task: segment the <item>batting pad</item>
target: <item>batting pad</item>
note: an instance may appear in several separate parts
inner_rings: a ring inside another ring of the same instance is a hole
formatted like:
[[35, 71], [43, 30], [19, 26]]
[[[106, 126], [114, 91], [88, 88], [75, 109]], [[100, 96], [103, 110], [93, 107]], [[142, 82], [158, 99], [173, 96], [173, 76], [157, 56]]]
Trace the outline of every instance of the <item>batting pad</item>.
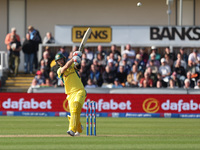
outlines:
[[[82, 133], [81, 122], [79, 121], [77, 128], [77, 132]], [[71, 116], [68, 115], [67, 118], [68, 116], [69, 124], [70, 122]]]
[[[79, 124], [81, 124], [80, 121], [80, 116], [82, 107], [81, 103], [80, 103], [76, 101], [74, 102], [72, 102], [70, 106], [70, 113], [71, 115], [69, 125], [69, 130], [72, 130], [74, 132], [78, 131], [79, 132], [77, 129], [78, 129]], [[69, 120], [69, 117], [68, 118]], [[81, 131], [82, 133], [82, 130]]]

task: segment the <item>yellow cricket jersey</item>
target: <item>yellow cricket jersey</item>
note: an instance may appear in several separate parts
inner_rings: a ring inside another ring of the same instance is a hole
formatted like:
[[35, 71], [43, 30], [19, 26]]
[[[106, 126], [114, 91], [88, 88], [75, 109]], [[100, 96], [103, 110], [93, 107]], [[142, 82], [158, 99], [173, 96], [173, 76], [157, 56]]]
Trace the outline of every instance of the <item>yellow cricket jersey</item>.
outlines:
[[73, 92], [77, 91], [81, 89], [84, 89], [84, 87], [78, 73], [75, 69], [74, 66], [74, 62], [62, 75], [61, 72], [61, 66], [57, 71], [58, 77], [62, 80], [65, 86], [65, 93], [68, 94], [72, 93]]

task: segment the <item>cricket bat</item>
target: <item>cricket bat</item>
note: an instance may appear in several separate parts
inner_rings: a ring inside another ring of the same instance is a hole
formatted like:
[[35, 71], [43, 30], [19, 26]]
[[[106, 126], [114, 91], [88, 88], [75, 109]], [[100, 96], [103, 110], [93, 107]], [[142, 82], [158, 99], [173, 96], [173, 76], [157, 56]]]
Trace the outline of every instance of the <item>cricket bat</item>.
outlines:
[[90, 29], [92, 28], [88, 28], [84, 35], [84, 36], [79, 47], [78, 51], [81, 51], [82, 52], [86, 43], [88, 38], [89, 38], [90, 35], [92, 30]]

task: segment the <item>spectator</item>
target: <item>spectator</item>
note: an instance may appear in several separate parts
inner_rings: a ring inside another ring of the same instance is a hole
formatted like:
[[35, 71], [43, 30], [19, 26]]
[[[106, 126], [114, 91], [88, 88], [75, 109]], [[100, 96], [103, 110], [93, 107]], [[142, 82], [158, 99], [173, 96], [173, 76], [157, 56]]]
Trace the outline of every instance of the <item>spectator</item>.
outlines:
[[198, 78], [200, 78], [200, 54], [198, 57], [197, 55], [198, 64], [197, 62], [196, 68], [196, 72], [198, 75], [197, 79]]
[[138, 68], [139, 65], [139, 60], [137, 59], [135, 59], [133, 64], [137, 66], [138, 69], [139, 67]]
[[155, 53], [151, 53], [150, 56], [150, 58], [147, 63], [146, 67], [149, 67], [150, 65], [150, 61], [153, 62], [153, 66], [156, 66], [158, 69], [160, 66], [160, 61], [156, 59], [156, 54]]
[[37, 70], [38, 68], [38, 59], [37, 54], [40, 42], [41, 44], [42, 42], [42, 41], [39, 31], [34, 28], [33, 26], [29, 26], [28, 28], [28, 32], [30, 35], [30, 40], [34, 41], [35, 46], [33, 47], [35, 47], [34, 60], [35, 69]]
[[106, 61], [101, 53], [98, 53], [97, 56], [98, 64], [105, 67], [106, 65]]
[[143, 62], [144, 60], [145, 66], [147, 64], [149, 57], [147, 53], [145, 52], [145, 48], [140, 48], [139, 51], [140, 56], [141, 55]]
[[151, 86], [148, 84], [148, 80], [145, 79], [143, 80], [141, 85], [143, 85], [140, 87], [147, 88]]
[[97, 55], [100, 54], [102, 55], [100, 56], [104, 57], [102, 58], [106, 60], [107, 56], [106, 52], [104, 51], [101, 45], [98, 45], [97, 50], [95, 54], [95, 58], [97, 58]]
[[45, 79], [48, 78], [49, 78], [49, 74], [46, 72], [45, 71], [45, 70], [42, 66], [39, 71], [41, 71], [42, 75], [42, 77], [43, 75]]
[[98, 62], [99, 70], [101, 74], [105, 71], [106, 61], [103, 57], [102, 54], [98, 53], [100, 54], [97, 54], [97, 60]]
[[86, 58], [90, 60], [91, 62], [93, 60], [94, 56], [94, 55], [90, 48], [89, 47], [85, 47], [84, 50], [85, 55], [86, 53]]
[[169, 59], [171, 59], [173, 61], [176, 59], [175, 54], [172, 52], [171, 51], [170, 47], [166, 47], [165, 50], [164, 57], [166, 53], [169, 57]]
[[195, 82], [193, 78], [192, 80], [192, 75], [190, 71], [188, 71], [186, 77], [187, 78], [184, 80], [188, 79], [190, 83], [189, 84], [190, 88], [194, 88], [195, 84]]
[[142, 58], [140, 54], [137, 54], [136, 57], [135, 62], [139, 63], [138, 64], [137, 67], [138, 65], [138, 71], [141, 71], [143, 74], [146, 68], [144, 61], [143, 62]]
[[184, 89], [190, 89], [191, 87], [190, 80], [189, 79], [185, 79], [184, 84]]
[[61, 54], [60, 53], [64, 55], [66, 58], [67, 60], [69, 55], [67, 51], [66, 52], [66, 47], [65, 46], [61, 46], [63, 47], [60, 47], [60, 49], [57, 54]]
[[95, 58], [94, 58], [91, 65], [93, 64], [95, 69], [99, 71], [100, 69], [99, 70], [98, 60]]
[[87, 84], [88, 78], [90, 73], [90, 69], [86, 66], [86, 60], [84, 59], [82, 59], [81, 64], [81, 69], [79, 70], [79, 74], [82, 82], [84, 86]]
[[178, 77], [177, 79], [177, 73], [175, 72], [173, 72], [171, 76], [171, 78], [173, 81], [175, 87], [179, 88], [183, 87], [183, 85], [179, 79]]
[[135, 50], [131, 49], [131, 45], [129, 44], [127, 44], [125, 50], [124, 49], [123, 54], [126, 53], [128, 57], [129, 60], [133, 63], [135, 59], [136, 53], [135, 55]]
[[73, 51], [70, 51], [69, 53], [68, 60], [72, 59], [73, 57]]
[[138, 72], [137, 67], [138, 66], [134, 65], [132, 67], [132, 71], [127, 75], [127, 79], [126, 86], [129, 87], [138, 87], [139, 82], [142, 74], [141, 72]]
[[161, 73], [163, 80], [167, 83], [168, 83], [171, 73], [171, 69], [169, 65], [166, 64], [166, 62], [165, 58], [162, 58], [161, 61], [161, 66], [159, 68], [159, 72]]
[[173, 69], [173, 61], [169, 56], [169, 54], [164, 54], [164, 57], [166, 61], [166, 64], [170, 66], [171, 70]]
[[152, 71], [153, 74], [157, 74], [158, 72], [158, 67], [155, 65], [154, 60], [150, 60], [149, 64], [147, 68], [150, 67]]
[[161, 73], [157, 73], [157, 75], [156, 84], [159, 80], [161, 83], [163, 88], [164, 86], [166, 88], [168, 86], [166, 82], [164, 82], [162, 77]]
[[43, 74], [42, 76], [42, 72], [38, 70], [36, 73], [35, 79], [37, 80], [37, 84], [40, 85], [45, 83], [45, 78]]
[[72, 53], [76, 51], [78, 51], [78, 47], [76, 46], [74, 46], [72, 50]]
[[200, 89], [200, 79], [198, 79], [197, 82], [196, 87], [195, 85], [194, 89]]
[[[181, 60], [183, 60], [187, 65], [188, 61], [188, 56], [185, 52], [185, 48], [183, 47], [181, 47], [179, 51], [181, 55]], [[186, 69], [186, 68], [185, 67], [185, 69]]]
[[175, 83], [173, 79], [171, 79], [169, 80], [169, 84], [168, 88], [175, 89], [173, 88], [178, 88], [178, 86], [175, 86]]
[[[128, 56], [125, 52], [122, 56], [122, 58], [119, 64], [122, 65], [123, 65], [125, 66], [126, 65], [124, 64], [129, 65], [127, 66], [131, 68], [133, 64], [128, 58]], [[125, 61], [125, 63], [122, 62]]]
[[[112, 62], [114, 67], [117, 68], [119, 64], [120, 63], [116, 60], [115, 60], [113, 52], [112, 54], [111, 52], [107, 58], [107, 65], [110, 63], [108, 62]], [[111, 60], [112, 60], [113, 61], [111, 61]]]
[[50, 69], [50, 65], [51, 61], [49, 57], [49, 53], [46, 51], [43, 52], [43, 57], [40, 61], [40, 66], [39, 64], [40, 68], [43, 68], [44, 70], [45, 77], [48, 77], [49, 75]]
[[117, 71], [117, 66], [116, 68], [117, 64], [116, 66], [117, 61], [116, 63], [113, 59], [109, 59], [107, 63], [107, 64], [110, 68], [110, 71], [116, 73]]
[[104, 71], [102, 78], [103, 76], [103, 85], [108, 84], [113, 84], [114, 80], [116, 76], [116, 74], [112, 71], [111, 71], [109, 66], [106, 66], [105, 69], [105, 73]]
[[181, 61], [179, 58], [176, 62], [175, 66], [173, 70], [175, 71], [173, 72], [176, 72], [177, 77], [182, 83], [183, 86], [184, 82], [184, 81], [186, 77], [186, 71], [184, 67], [182, 66], [181, 65]]
[[112, 86], [112, 88], [123, 88], [122, 84], [121, 86], [119, 79], [118, 81], [118, 78], [115, 78], [114, 83]]
[[86, 88], [96, 88], [97, 86], [93, 83], [92, 79], [89, 78], [85, 87]]
[[120, 62], [121, 58], [121, 54], [117, 49], [116, 45], [112, 45], [110, 51], [108, 53], [107, 60], [111, 58], [109, 58], [110, 54], [111, 53], [112, 53], [114, 57], [114, 60], [116, 60], [116, 62]]
[[198, 53], [198, 52], [195, 48], [192, 53], [190, 53], [188, 60], [188, 64], [190, 67], [190, 64], [194, 66], [198, 63], [197, 57]]
[[82, 60], [85, 60], [86, 66], [88, 69], [89, 69], [92, 63], [92, 62], [93, 61], [88, 59], [86, 54], [84, 53], [82, 53]]
[[95, 65], [93, 64], [92, 63], [90, 73], [90, 77], [89, 77], [95, 85], [98, 85], [100, 87], [102, 84], [103, 83], [101, 74], [99, 70], [95, 68]]
[[[124, 66], [124, 72], [126, 72], [126, 74], [129, 74], [131, 70], [132, 64], [131, 66], [127, 64], [126, 58], [125, 60], [124, 58], [120, 61], [119, 66]], [[125, 55], [126, 55], [126, 54], [125, 53]]]
[[55, 43], [55, 41], [54, 37], [53, 37], [51, 32], [47, 32], [46, 35], [43, 40], [43, 44], [50, 44]]
[[13, 55], [10, 53], [12, 53], [11, 48], [11, 44], [10, 43], [12, 42], [13, 38], [13, 36], [15, 36], [17, 41], [20, 42], [20, 37], [17, 33], [16, 35], [16, 29], [14, 26], [12, 29], [11, 27], [11, 32], [6, 35], [5, 39], [5, 43], [7, 46], [8, 54], [9, 58], [8, 62], [9, 66], [9, 73], [13, 73], [14, 71]]
[[53, 71], [50, 71], [49, 76], [49, 80], [51, 85], [55, 87], [57, 87], [57, 86], [58, 81]]
[[34, 78], [32, 81], [31, 87], [34, 88], [39, 88], [40, 86], [36, 79]]
[[177, 53], [177, 59], [174, 63], [173, 66], [175, 66], [178, 60], [179, 62], [180, 60], [181, 66], [183, 66], [186, 71], [187, 67], [187, 63], [183, 60], [182, 61], [181, 53]]
[[50, 47], [48, 46], [46, 46], [45, 49], [45, 51], [47, 51], [49, 55], [48, 58], [49, 56], [50, 61], [53, 61], [55, 56], [51, 51]]
[[152, 71], [151, 67], [148, 67], [145, 72], [147, 72], [149, 75], [150, 79], [152, 79], [153, 83], [153, 87], [156, 87], [156, 81], [157, 77], [156, 74], [152, 73]]
[[20, 37], [17, 33], [16, 35], [16, 29], [17, 28], [13, 27], [11, 28], [11, 32], [7, 34], [5, 39], [5, 43], [7, 46], [7, 50], [10, 51], [11, 47], [10, 46], [11, 40], [11, 36], [15, 35], [13, 36], [15, 36], [17, 41], [20, 42]]
[[157, 49], [158, 50], [156, 46], [151, 46], [150, 56], [150, 58], [148, 59], [152, 60], [151, 56], [153, 56], [151, 54], [155, 54], [155, 60], [156, 60], [160, 61], [161, 55], [157, 53]]
[[158, 80], [156, 83], [156, 88], [162, 88], [162, 81]]
[[140, 87], [153, 87], [153, 81], [154, 80], [150, 79], [149, 74], [150, 73], [146, 72], [144, 73], [144, 77], [140, 79]]
[[[17, 76], [18, 72], [19, 62], [20, 64], [20, 57], [21, 43], [18, 41], [17, 40], [15, 35], [11, 35], [10, 49], [9, 52], [10, 50], [9, 63], [9, 69], [13, 71], [14, 69], [14, 76]], [[14, 63], [14, 67], [13, 69], [13, 65]]]
[[34, 45], [35, 46], [34, 42], [31, 40], [30, 39], [30, 34], [26, 34], [26, 39], [23, 44], [22, 47], [22, 49], [24, 53], [25, 59], [24, 66], [25, 74], [29, 73], [32, 74], [33, 72], [33, 64], [35, 49]]
[[119, 82], [122, 86], [125, 86], [126, 81], [127, 77], [127, 74], [124, 70], [124, 66], [119, 66], [119, 70], [116, 75], [117, 78]]
[[189, 55], [188, 62], [188, 69], [187, 70], [191, 72], [192, 75], [195, 75], [198, 71], [198, 67], [197, 67], [199, 62], [198, 59], [198, 57], [200, 57], [197, 50], [195, 48], [192, 53]]
[[45, 83], [43, 83], [39, 86], [44, 87], [50, 87], [54, 86], [50, 83], [50, 79], [48, 78], [46, 78], [45, 81]]

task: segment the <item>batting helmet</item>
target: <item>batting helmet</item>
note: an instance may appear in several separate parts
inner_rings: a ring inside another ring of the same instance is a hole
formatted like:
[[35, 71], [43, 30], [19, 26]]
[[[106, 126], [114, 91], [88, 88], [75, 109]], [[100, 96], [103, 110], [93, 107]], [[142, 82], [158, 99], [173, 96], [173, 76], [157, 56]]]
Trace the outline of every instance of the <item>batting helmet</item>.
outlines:
[[58, 53], [57, 55], [56, 53], [55, 60], [56, 61], [62, 58], [66, 58], [65, 57], [62, 53]]

